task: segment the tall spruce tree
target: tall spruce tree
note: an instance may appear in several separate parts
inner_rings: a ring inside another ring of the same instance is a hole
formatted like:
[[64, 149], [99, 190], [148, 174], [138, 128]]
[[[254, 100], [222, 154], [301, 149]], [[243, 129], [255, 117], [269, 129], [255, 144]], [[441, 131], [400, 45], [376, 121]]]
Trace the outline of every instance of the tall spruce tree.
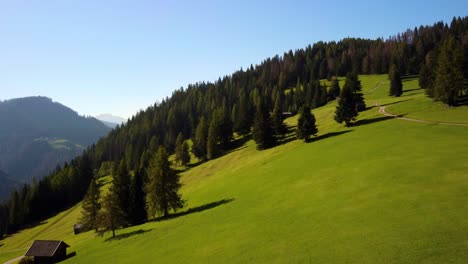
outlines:
[[195, 136], [193, 140], [193, 143], [192, 152], [198, 159], [203, 161], [207, 159], [207, 145], [208, 131], [208, 127], [206, 122], [205, 117], [201, 117], [196, 129]]
[[184, 202], [181, 198], [179, 191], [181, 185], [179, 181], [179, 176], [170, 166], [169, 155], [166, 149], [162, 146], [160, 146], [156, 154], [150, 161], [147, 171], [147, 176], [148, 180], [145, 191], [146, 191], [146, 196], [147, 212], [149, 217], [153, 217], [157, 214], [167, 217], [171, 209], [175, 211], [184, 207]]
[[98, 234], [102, 236], [105, 233], [111, 231], [114, 238], [115, 236], [115, 230], [123, 226], [127, 225], [126, 216], [119, 204], [119, 200], [115, 193], [112, 190], [113, 187], [111, 187], [110, 192], [103, 197], [102, 208], [99, 212], [98, 221]]
[[82, 202], [82, 218], [81, 216], [80, 221], [87, 230], [96, 229], [94, 230], [98, 231], [98, 218], [99, 212], [101, 208], [100, 199], [100, 191], [95, 178], [93, 178], [90, 183], [88, 190]]
[[390, 81], [390, 88], [389, 95], [398, 97], [401, 96], [402, 92], [403, 92], [402, 87], [402, 83], [400, 73], [398, 66], [394, 63], [390, 68], [388, 77]]
[[276, 97], [274, 109], [272, 113], [272, 126], [276, 136], [280, 137], [286, 133], [286, 126], [284, 123], [283, 113], [281, 109], [281, 101], [280, 97]]
[[252, 124], [252, 115], [250, 110], [248, 98], [245, 93], [244, 89], [241, 89], [239, 93], [239, 102], [236, 116], [236, 120], [233, 120], [234, 124], [234, 130], [240, 134], [241, 135], [247, 135], [250, 133]]
[[352, 121], [357, 117], [358, 113], [356, 106], [355, 97], [352, 90], [351, 85], [345, 83], [341, 91], [339, 100], [338, 101], [338, 105], [335, 112], [335, 120], [339, 123], [345, 122], [346, 126], [350, 126]]
[[462, 52], [456, 42], [455, 38], [449, 35], [443, 42], [440, 53], [438, 57], [438, 67], [436, 72], [435, 85], [434, 84], [435, 92], [434, 90], [435, 99], [444, 103], [450, 106], [456, 106], [459, 92], [463, 90], [464, 77], [463, 72], [463, 61]]
[[143, 179], [144, 175], [144, 171], [139, 169], [135, 169], [133, 177], [131, 179], [131, 211], [130, 220], [132, 225], [140, 224], [144, 222], [147, 218], [145, 206], [145, 195], [143, 187], [144, 182]]
[[335, 100], [340, 94], [340, 89], [339, 82], [337, 77], [333, 77], [332, 79], [330, 88], [329, 93], [329, 99], [331, 100]]
[[188, 164], [190, 161], [190, 156], [187, 142], [185, 141], [183, 136], [182, 133], [179, 133], [178, 138], [177, 136], [176, 142], [175, 159], [177, 163], [184, 166]]
[[273, 133], [272, 124], [269, 111], [261, 99], [259, 99], [255, 116], [253, 130], [253, 138], [256, 143], [258, 151], [272, 147], [275, 143], [275, 139]]
[[207, 154], [207, 158], [211, 160], [219, 156], [221, 151], [219, 146], [218, 144], [218, 140], [220, 132], [220, 125], [219, 120], [216, 116], [216, 114], [213, 114], [208, 131], [207, 146], [206, 144]]
[[301, 108], [299, 112], [300, 116], [299, 115], [298, 122], [296, 132], [296, 138], [301, 139], [305, 140], [303, 141], [307, 143], [311, 135], [316, 135], [318, 131], [316, 124], [315, 126], [316, 121], [315, 117], [311, 111], [310, 107], [306, 106], [301, 107]]
[[130, 186], [131, 184], [130, 175], [125, 159], [121, 159], [119, 163], [115, 163], [113, 170], [113, 179], [112, 186], [111, 190], [117, 203], [116, 206], [118, 206], [122, 212], [124, 218], [126, 222], [130, 222], [131, 214], [130, 210], [131, 210], [130, 202], [131, 200], [130, 193], [131, 195]]
[[343, 89], [346, 85], [353, 95], [353, 101], [355, 105], [356, 111], [359, 112], [366, 110], [366, 106], [362, 92], [362, 86], [357, 74], [358, 73], [352, 72], [351, 72], [347, 74], [344, 86]]

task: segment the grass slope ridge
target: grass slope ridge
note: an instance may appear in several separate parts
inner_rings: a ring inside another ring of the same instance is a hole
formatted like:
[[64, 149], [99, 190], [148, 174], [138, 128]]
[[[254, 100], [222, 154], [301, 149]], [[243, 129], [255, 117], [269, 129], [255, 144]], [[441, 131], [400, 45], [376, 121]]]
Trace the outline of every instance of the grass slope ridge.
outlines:
[[[425, 107], [433, 102], [422, 102], [420, 95], [423, 91], [409, 91], [417, 82], [416, 78], [405, 82], [403, 96], [399, 98], [387, 97], [389, 85], [385, 75], [361, 77], [367, 105], [371, 107], [360, 115], [354, 127], [346, 128], [332, 121], [336, 103], [331, 103], [313, 111], [317, 119], [319, 136], [309, 144], [296, 140], [265, 151], [257, 151], [252, 141], [222, 157], [199, 165], [183, 173], [183, 198], [188, 201], [187, 209], [169, 220], [157, 221], [117, 231], [117, 239], [107, 236], [97, 239], [91, 231], [74, 237], [72, 227], [79, 215], [79, 211], [76, 207], [51, 219], [47, 223], [19, 233], [0, 241], [0, 261], [17, 256], [5, 252], [28, 245], [32, 239], [64, 239], [72, 245], [71, 250], [78, 254], [63, 263], [136, 263], [147, 262], [170, 263], [436, 263], [466, 263], [468, 256], [468, 166], [468, 143], [466, 139], [468, 128], [415, 123], [384, 116], [378, 112], [378, 107], [372, 107], [374, 100], [382, 105], [387, 104], [388, 110], [411, 109], [413, 104]], [[445, 121], [468, 122], [458, 118], [467, 116], [467, 108], [463, 107], [443, 116]], [[417, 117], [430, 120], [432, 114], [419, 113]], [[287, 119], [288, 125], [295, 125], [297, 116]], [[411, 117], [413, 112], [407, 111], [406, 116]]]

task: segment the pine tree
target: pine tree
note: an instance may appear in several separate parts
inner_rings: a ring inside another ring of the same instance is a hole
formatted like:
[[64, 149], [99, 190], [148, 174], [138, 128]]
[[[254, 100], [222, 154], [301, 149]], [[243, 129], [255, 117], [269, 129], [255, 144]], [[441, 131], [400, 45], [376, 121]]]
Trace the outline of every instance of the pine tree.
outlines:
[[350, 126], [352, 121], [357, 117], [358, 113], [356, 106], [355, 97], [352, 91], [350, 85], [345, 84], [341, 91], [339, 100], [338, 101], [338, 105], [335, 112], [335, 120], [339, 123], [345, 122], [346, 126]]
[[206, 145], [207, 153], [207, 158], [211, 160], [219, 156], [220, 154], [220, 149], [218, 145], [218, 140], [220, 132], [220, 126], [219, 121], [215, 114], [214, 114], [210, 123], [209, 130], [208, 129], [207, 147]]
[[275, 102], [275, 106], [272, 115], [272, 126], [276, 136], [280, 137], [286, 133], [286, 126], [284, 122], [283, 114], [281, 110], [281, 102], [279, 97], [277, 97]]
[[329, 98], [330, 100], [334, 100], [338, 97], [340, 93], [340, 89], [339, 82], [337, 77], [334, 77], [331, 82], [331, 86], [329, 92]]
[[124, 158], [117, 164], [116, 162], [113, 168], [113, 183], [111, 190], [117, 203], [118, 204], [115, 205], [119, 207], [123, 214], [124, 218], [128, 223], [131, 217], [130, 215], [132, 213], [130, 212], [131, 208], [130, 203], [131, 199], [130, 194], [130, 183], [131, 185], [130, 175]]
[[234, 124], [235, 131], [244, 136], [249, 134], [251, 130], [252, 121], [251, 120], [251, 112], [249, 108], [248, 98], [247, 97], [243, 89], [241, 89], [240, 92], [239, 99], [239, 103], [236, 116], [236, 120], [233, 120]]
[[388, 77], [390, 81], [390, 88], [389, 95], [398, 97], [401, 96], [402, 92], [402, 83], [400, 73], [397, 65], [396, 64], [392, 64], [389, 71], [389, 75]]
[[348, 73], [345, 82], [344, 87], [347, 86], [347, 88], [351, 90], [351, 92], [353, 95], [353, 99], [357, 113], [365, 110], [366, 106], [362, 92], [362, 86], [357, 74], [353, 72], [349, 72], [351, 73]]
[[275, 142], [270, 116], [268, 109], [264, 105], [261, 99], [259, 101], [255, 115], [253, 130], [253, 138], [257, 145], [258, 150], [266, 149], [273, 146]]
[[99, 211], [101, 207], [100, 200], [100, 192], [99, 187], [96, 182], [96, 179], [93, 178], [90, 183], [88, 190], [82, 202], [82, 216], [80, 221], [84, 226], [87, 230], [96, 229], [94, 230], [98, 231], [98, 217]]
[[450, 35], [443, 43], [438, 59], [438, 67], [436, 72], [434, 96], [436, 100], [441, 101], [450, 106], [454, 106], [456, 105], [459, 92], [463, 90], [464, 75], [463, 74], [463, 64], [462, 51], [458, 46], [455, 39]]
[[134, 169], [134, 174], [131, 180], [131, 224], [134, 225], [143, 223], [147, 218], [145, 206], [145, 194], [143, 188], [143, 178], [144, 172], [138, 169]]
[[190, 162], [190, 156], [187, 142], [185, 141], [183, 136], [182, 133], [179, 133], [178, 138], [177, 136], [176, 142], [175, 159], [177, 163], [184, 166]]
[[192, 153], [200, 160], [206, 160], [207, 156], [207, 146], [208, 128], [206, 122], [205, 117], [201, 117], [201, 118], [197, 126], [194, 139], [193, 138], [193, 142]]
[[178, 209], [183, 208], [184, 202], [181, 198], [180, 194], [178, 193], [181, 186], [179, 179], [179, 175], [170, 167], [169, 156], [165, 148], [162, 145], [158, 150], [156, 154], [151, 160], [147, 172], [148, 181], [145, 189], [146, 195], [147, 212], [149, 217], [153, 217], [157, 214], [161, 214], [165, 217], [167, 217], [171, 209], [175, 211]]
[[119, 205], [119, 200], [115, 193], [112, 190], [112, 186], [110, 192], [103, 197], [102, 208], [99, 213], [98, 220], [98, 234], [102, 236], [105, 233], [111, 231], [114, 238], [115, 236], [115, 230], [118, 228], [123, 226], [127, 224], [126, 219], [125, 213], [124, 213]]
[[302, 139], [305, 141], [303, 142], [308, 142], [310, 136], [312, 135], [316, 135], [318, 131], [318, 130], [315, 124], [316, 120], [315, 117], [311, 111], [310, 107], [306, 106], [304, 106], [300, 109], [298, 121], [296, 132], [296, 135], [298, 139]]

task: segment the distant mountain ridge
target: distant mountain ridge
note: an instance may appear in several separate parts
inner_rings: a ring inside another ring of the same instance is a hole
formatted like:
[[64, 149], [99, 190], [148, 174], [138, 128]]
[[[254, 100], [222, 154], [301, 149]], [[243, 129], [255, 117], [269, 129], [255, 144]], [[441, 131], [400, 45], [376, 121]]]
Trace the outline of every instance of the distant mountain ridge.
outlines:
[[101, 114], [96, 116], [95, 118], [99, 120], [109, 127], [112, 128], [116, 127], [116, 126], [126, 122], [126, 121], [124, 118], [107, 113], [103, 114]]
[[108, 133], [110, 129], [101, 122], [92, 117], [84, 117], [67, 107], [46, 97], [36, 96], [6, 100], [0, 102], [0, 168], [13, 179], [20, 182], [26, 182], [35, 177], [40, 178], [51, 171], [58, 165], [80, 154], [89, 145]]

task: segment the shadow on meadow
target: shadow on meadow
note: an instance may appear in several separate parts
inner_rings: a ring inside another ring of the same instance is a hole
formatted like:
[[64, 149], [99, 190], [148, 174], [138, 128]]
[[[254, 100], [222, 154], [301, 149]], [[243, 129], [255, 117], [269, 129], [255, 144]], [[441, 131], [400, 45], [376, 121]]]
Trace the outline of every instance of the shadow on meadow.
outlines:
[[337, 136], [348, 133], [354, 130], [345, 130], [343, 131], [335, 132], [331, 132], [315, 137], [311, 138], [306, 142], [309, 143], [310, 143], [322, 140], [328, 138], [332, 137]]
[[[379, 122], [384, 121], [395, 118], [394, 116], [382, 116], [380, 117], [372, 118], [360, 120], [358, 120], [355, 122], [354, 122], [352, 126], [358, 126], [371, 124]], [[398, 115], [398, 117], [402, 117], [405, 115]]]
[[168, 215], [167, 217], [162, 216], [155, 219], [156, 222], [168, 220], [184, 216], [189, 214], [201, 212], [215, 208], [219, 206], [233, 202], [236, 198], [231, 198], [229, 199], [224, 199], [199, 206], [187, 209], [188, 210]]
[[114, 237], [111, 237], [105, 240], [106, 242], [108, 241], [119, 240], [127, 238], [134, 236], [143, 234], [151, 231], [153, 229], [142, 230], [144, 229], [140, 229], [127, 233], [119, 234]]
[[408, 101], [413, 100], [415, 99], [413, 98], [408, 98], [410, 99], [406, 99], [393, 102], [385, 104], [381, 104], [380, 106], [387, 106], [397, 104]]

